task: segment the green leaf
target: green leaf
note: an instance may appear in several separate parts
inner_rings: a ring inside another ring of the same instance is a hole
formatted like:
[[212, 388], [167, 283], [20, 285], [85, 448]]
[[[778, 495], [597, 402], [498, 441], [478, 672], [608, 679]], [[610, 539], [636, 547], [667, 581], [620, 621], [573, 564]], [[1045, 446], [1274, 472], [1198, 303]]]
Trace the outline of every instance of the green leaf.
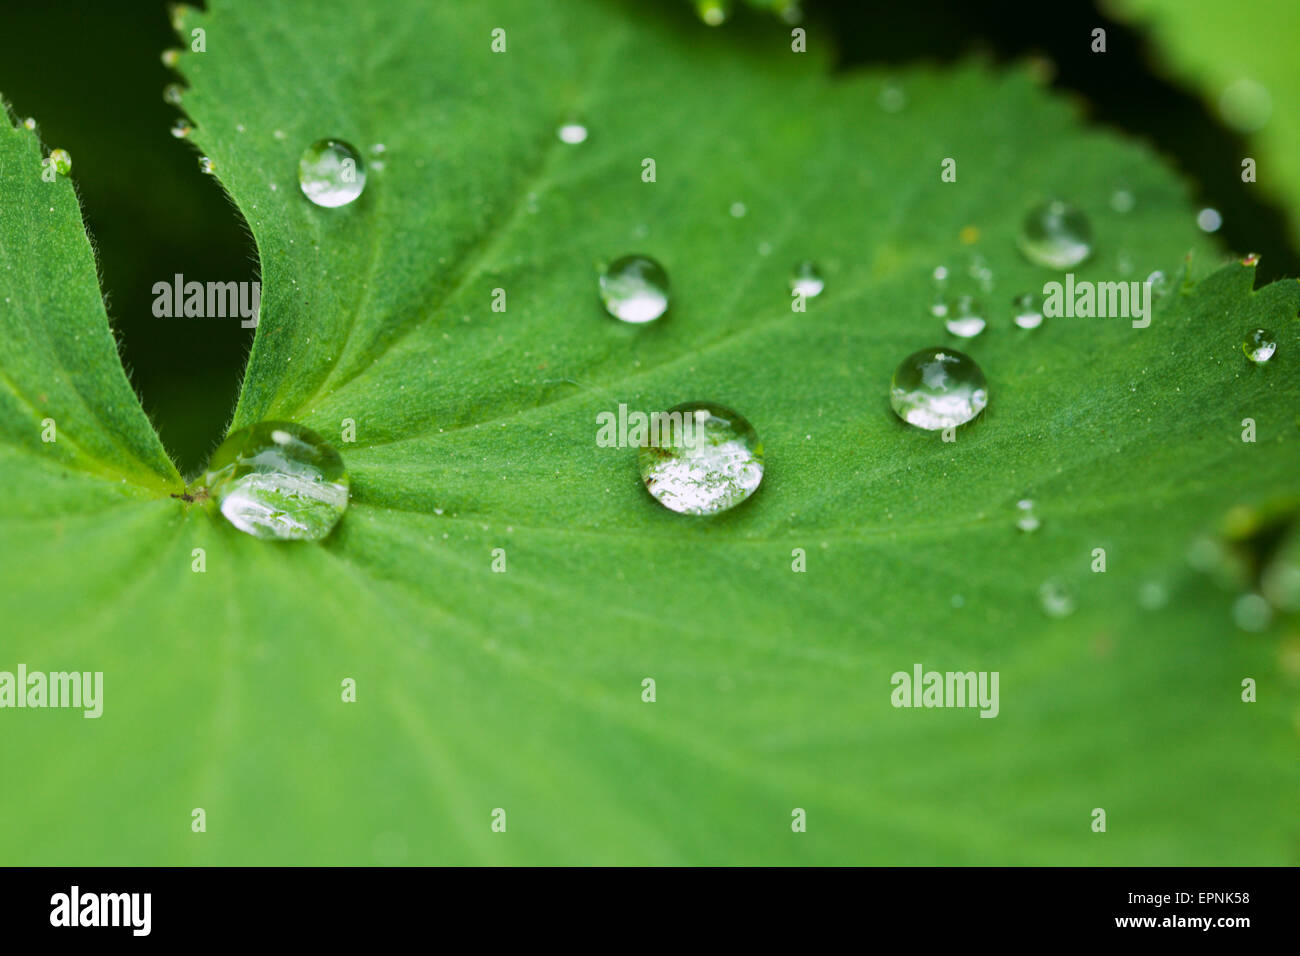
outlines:
[[[118, 369], [69, 184], [39, 182], [34, 140], [5, 131], [0, 283], [23, 311], [5, 313], [6, 407], [0, 512], [8, 637], [0, 666], [104, 671], [104, 713], [1, 710], [2, 813], [1, 856], [12, 863], [1294, 863], [1295, 681], [1276, 638], [1234, 631], [1231, 593], [1204, 586], [1183, 560], [1189, 543], [1234, 505], [1262, 503], [1295, 485], [1299, 289], [1293, 281], [1251, 291], [1253, 270], [1234, 263], [1161, 299], [1149, 329], [1115, 319], [1051, 319], [1035, 333], [1011, 328], [1010, 298], [1055, 277], [1021, 260], [1014, 241], [1024, 210], [1047, 195], [1073, 199], [1093, 218], [1097, 250], [1080, 279], [1137, 279], [1213, 249], [1192, 226], [1184, 187], [1143, 148], [1090, 128], [1024, 76], [977, 67], [905, 73], [906, 109], [882, 112], [876, 73], [829, 80], [818, 42], [794, 55], [780, 23], [707, 31], [687, 11], [598, 2], [323, 5], [306, 18], [295, 4], [265, 0], [184, 13], [180, 31], [206, 30], [206, 51], [182, 57], [196, 139], [253, 230], [264, 270], [261, 320], [232, 427], [290, 418], [337, 442], [352, 477], [353, 503], [324, 544], [267, 543], [237, 532], [207, 507], [185, 502]], [[752, 500], [710, 520], [670, 514], [640, 487], [635, 449], [596, 446], [596, 416], [621, 404], [651, 413], [694, 398], [739, 409], [763, 437], [768, 472]], [[988, 332], [965, 347], [989, 376], [991, 406], [952, 443], [902, 425], [888, 409], [888, 378], [902, 356], [945, 338], [927, 313], [934, 266], [964, 271], [975, 252], [993, 269]], [[595, 264], [631, 251], [659, 258], [674, 284], [668, 316], [644, 328], [614, 322], [597, 302]], [[297, 156], [323, 136], [387, 149], [352, 206], [317, 209], [296, 189]], [[931, 670], [1000, 672], [1000, 715], [891, 707], [891, 676], [918, 663]], [[803, 258], [820, 263], [828, 285], [803, 314], [791, 311], [789, 269]], [[54, 445], [41, 444], [37, 391], [63, 381], [67, 424]], [[1278, 333], [1279, 353], [1266, 367], [1248, 365], [1239, 344], [1254, 324]], [[1078, 610], [1063, 619], [1044, 614], [1038, 590], [1050, 578], [1071, 590]], [[1016, 531], [1013, 505], [1026, 495], [1038, 502], [1039, 532]], [[561, 144], [555, 127], [574, 117], [591, 129], [585, 144]], [[1146, 611], [1137, 595], [1152, 580], [1166, 588], [1167, 606]], [[1122, 187], [1137, 199], [1126, 215], [1107, 202]], [[1259, 681], [1259, 703], [1240, 702], [1245, 676]], [[1089, 830], [1094, 807], [1110, 814], [1105, 835]], [[939, 179], [945, 157], [958, 159], [957, 183]], [[807, 810], [807, 833], [791, 833], [792, 809]], [[1257, 421], [1258, 442], [1241, 442], [1242, 418]], [[1089, 571], [1096, 547], [1107, 549], [1107, 573]], [[494, 28], [507, 30], [507, 53], [490, 51]], [[206, 810], [207, 832], [190, 832], [192, 809]], [[356, 679], [357, 702], [340, 701], [343, 679]]]
[[[1206, 0], [1110, 0], [1115, 14], [1148, 30], [1162, 67], [1200, 93], [1215, 114], [1231, 127], [1251, 135], [1258, 187], [1290, 212], [1291, 237], [1300, 242], [1300, 221], [1293, 212], [1300, 204], [1300, 75], [1295, 66], [1296, 36], [1300, 34], [1300, 6], [1288, 0], [1266, 0], [1250, 4], [1248, 9]], [[1224, 174], [1241, 176], [1241, 168]]]

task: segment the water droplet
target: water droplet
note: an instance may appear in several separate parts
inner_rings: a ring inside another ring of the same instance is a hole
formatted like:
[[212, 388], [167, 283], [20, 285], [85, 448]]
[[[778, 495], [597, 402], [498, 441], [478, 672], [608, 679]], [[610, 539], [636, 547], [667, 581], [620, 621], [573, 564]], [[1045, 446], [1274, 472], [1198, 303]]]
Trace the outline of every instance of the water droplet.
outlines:
[[1059, 619], [1067, 617], [1075, 611], [1075, 602], [1072, 592], [1060, 579], [1049, 579], [1042, 584], [1039, 589], [1039, 597], [1041, 606], [1046, 614], [1050, 617]]
[[1271, 116], [1273, 106], [1271, 96], [1267, 88], [1247, 77], [1234, 81], [1222, 90], [1219, 100], [1219, 110], [1225, 122], [1239, 132], [1248, 133], [1256, 132], [1266, 124]]
[[181, 51], [177, 49], [166, 49], [161, 54], [161, 61], [163, 65], [170, 68], [176, 66], [179, 61]]
[[351, 203], [361, 195], [367, 179], [363, 162], [357, 151], [349, 144], [340, 140], [323, 139], [315, 142], [305, 149], [299, 161], [299, 180], [303, 194], [312, 202], [320, 207], [333, 208]]
[[1220, 213], [1215, 209], [1210, 207], [1206, 207], [1199, 212], [1196, 219], [1197, 225], [1202, 231], [1209, 233], [1215, 232], [1222, 226], [1222, 218]]
[[172, 83], [165, 86], [163, 90], [163, 97], [164, 101], [172, 105], [180, 105], [182, 101], [183, 87], [177, 83]]
[[730, 13], [730, 4], [721, 0], [697, 0], [696, 6], [699, 16], [704, 23], [710, 26], [718, 26], [726, 22]]
[[1240, 261], [1243, 266], [1250, 267], [1256, 267], [1260, 260], [1260, 254], [1253, 252], [1246, 254]]
[[1151, 294], [1156, 297], [1161, 297], [1167, 294], [1169, 290], [1169, 284], [1166, 276], [1161, 270], [1157, 270], [1149, 274], [1144, 283], [1151, 285]]
[[961, 338], [972, 338], [982, 333], [986, 326], [986, 321], [981, 314], [983, 310], [978, 300], [969, 295], [961, 295], [954, 300], [949, 307], [945, 326], [950, 333]]
[[1138, 592], [1138, 601], [1140, 606], [1147, 610], [1157, 610], [1165, 606], [1168, 601], [1168, 590], [1164, 583], [1158, 580], [1152, 579], [1142, 583]]
[[823, 291], [825, 282], [816, 264], [811, 261], [803, 261], [795, 267], [790, 282], [792, 291], [804, 297], [816, 297]]
[[1016, 297], [1013, 301], [1013, 321], [1016, 326], [1023, 329], [1035, 329], [1041, 326], [1043, 322], [1044, 297], [1039, 293], [1030, 292]]
[[28, 117], [23, 120], [23, 126], [28, 130], [35, 130], [37, 124], [34, 117]]
[[273, 137], [278, 140], [283, 140], [287, 137], [283, 130], [277, 129], [273, 131]]
[[319, 540], [330, 533], [348, 506], [349, 479], [338, 452], [310, 429], [289, 422], [262, 422], [233, 432], [215, 451], [203, 480], [224, 516], [239, 530], [263, 539], [292, 540]]
[[212, 175], [215, 171], [215, 163], [208, 156], [200, 156], [198, 160], [200, 171], [205, 174]]
[[586, 126], [579, 123], [570, 122], [562, 125], [558, 128], [557, 133], [558, 138], [563, 142], [567, 144], [579, 144], [585, 142], [588, 137], [588, 131]]
[[878, 104], [886, 113], [900, 113], [906, 106], [907, 99], [905, 91], [901, 84], [894, 80], [886, 80], [883, 85], [878, 95]]
[[1276, 351], [1277, 344], [1275, 336], [1263, 328], [1257, 328], [1247, 333], [1242, 346], [1244, 352], [1251, 361], [1257, 364], [1261, 364], [1270, 360]]
[[59, 175], [69, 175], [72, 165], [72, 159], [69, 153], [63, 149], [57, 148], [50, 151], [48, 160]]
[[375, 143], [370, 148], [371, 155], [376, 156], [383, 155], [387, 150], [385, 143]]
[[640, 473], [650, 494], [668, 509], [682, 514], [709, 515], [733, 508], [751, 496], [760, 484], [764, 472], [762, 443], [754, 429], [744, 417], [723, 406], [707, 402], [689, 402], [673, 407], [652, 431], [650, 441], [639, 450]]
[[1112, 194], [1110, 198], [1110, 206], [1117, 212], [1122, 213], [1126, 213], [1132, 210], [1135, 205], [1135, 198], [1132, 192], [1126, 189], [1117, 189]]
[[600, 295], [609, 314], [622, 321], [635, 324], [645, 323], [658, 319], [667, 310], [669, 302], [668, 277], [663, 267], [654, 259], [640, 255], [629, 255], [616, 260], [603, 271], [599, 280]]
[[1092, 251], [1091, 227], [1087, 218], [1081, 210], [1065, 202], [1054, 200], [1035, 207], [1025, 218], [1018, 241], [1020, 250], [1032, 263], [1054, 269], [1067, 269], [1084, 261]]
[[1022, 499], [1016, 503], [1016, 526], [1023, 532], [1034, 532], [1040, 527], [1041, 523], [1035, 512], [1034, 502], [1030, 499]]
[[1234, 603], [1232, 612], [1235, 623], [1240, 629], [1251, 632], [1261, 632], [1267, 629], [1272, 620], [1273, 612], [1271, 607], [1261, 595], [1252, 593], [1240, 595]]
[[745, 216], [747, 211], [746, 205], [743, 202], [737, 201], [730, 206], [730, 213], [733, 218], [741, 218]]
[[970, 277], [977, 282], [981, 291], [987, 293], [992, 291], [994, 287], [994, 280], [993, 273], [987, 262], [982, 255], [974, 254], [971, 258], [968, 270]]
[[956, 350], [933, 347], [920, 350], [908, 356], [899, 364], [892, 377], [890, 395], [891, 406], [897, 415], [910, 424], [926, 430], [938, 430], [961, 425], [974, 419], [986, 407], [988, 400], [987, 384], [983, 372], [971, 358]]
[[170, 129], [171, 135], [176, 138], [186, 138], [192, 133], [193, 127], [185, 118], [178, 118]]

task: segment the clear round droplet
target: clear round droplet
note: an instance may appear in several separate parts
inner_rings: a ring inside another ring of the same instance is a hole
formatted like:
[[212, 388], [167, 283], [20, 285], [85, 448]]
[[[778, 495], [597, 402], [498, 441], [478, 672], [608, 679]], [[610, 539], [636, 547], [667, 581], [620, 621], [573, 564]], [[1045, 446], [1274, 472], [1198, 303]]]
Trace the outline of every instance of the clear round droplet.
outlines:
[[23, 127], [28, 130], [35, 130], [37, 124], [34, 117], [26, 117], [22, 123]]
[[586, 126], [579, 123], [571, 123], [562, 124], [557, 131], [557, 137], [563, 142], [567, 144], [579, 144], [585, 142], [588, 137], [588, 131]]
[[652, 422], [650, 440], [639, 449], [639, 465], [641, 476], [649, 493], [669, 510], [684, 514], [711, 515], [733, 508], [751, 496], [761, 483], [764, 471], [762, 443], [751, 424], [737, 412], [711, 402], [686, 402], [656, 416], [657, 426]]
[[1016, 503], [1016, 526], [1023, 532], [1035, 532], [1041, 525], [1041, 521], [1036, 515], [1034, 502], [1030, 499], [1022, 499]]
[[1035, 264], [1054, 269], [1068, 269], [1084, 261], [1092, 252], [1092, 238], [1091, 225], [1083, 212], [1073, 205], [1054, 199], [1035, 207], [1025, 218], [1018, 240], [1020, 250], [1028, 260]]
[[1036, 329], [1042, 325], [1044, 317], [1044, 297], [1039, 293], [1025, 293], [1015, 298], [1012, 303], [1014, 324], [1021, 329]]
[[178, 118], [170, 130], [172, 136], [179, 139], [188, 137], [193, 132], [193, 126], [185, 118]]
[[322, 138], [305, 149], [299, 161], [299, 181], [303, 193], [312, 202], [320, 207], [333, 208], [351, 203], [361, 195], [366, 181], [366, 173], [363, 161], [356, 149], [344, 141]]
[[654, 321], [664, 314], [669, 304], [668, 274], [656, 260], [642, 255], [630, 255], [617, 259], [600, 274], [599, 285], [601, 298], [610, 315], [624, 322], [639, 324]]
[[50, 151], [48, 160], [58, 174], [63, 175], [69, 175], [72, 165], [72, 159], [69, 153], [63, 149], [57, 148]]
[[176, 83], [166, 84], [163, 90], [163, 97], [164, 101], [172, 105], [180, 105], [182, 100], [183, 88], [180, 84]]
[[181, 50], [173, 48], [171, 49], [165, 49], [161, 54], [160, 59], [164, 66], [171, 67], [175, 67], [179, 61]]
[[949, 304], [945, 326], [950, 333], [961, 338], [970, 339], [980, 334], [987, 328], [981, 304], [971, 295], [960, 295]]
[[1135, 198], [1132, 192], [1126, 189], [1117, 189], [1112, 194], [1110, 198], [1110, 205], [1116, 212], [1123, 213], [1131, 212], [1135, 205]]
[[809, 298], [818, 296], [823, 290], [825, 285], [824, 280], [816, 264], [811, 261], [803, 261], [797, 265], [793, 271], [790, 282], [792, 291], [797, 294]]
[[1061, 581], [1057, 579], [1049, 579], [1042, 584], [1039, 589], [1039, 598], [1041, 607], [1049, 617], [1060, 619], [1067, 617], [1075, 611], [1075, 601], [1072, 591]]
[[1222, 216], [1215, 208], [1207, 207], [1199, 211], [1196, 221], [1198, 228], [1205, 232], [1210, 233], [1216, 232], [1222, 225]]
[[957, 350], [933, 347], [920, 350], [906, 357], [895, 370], [891, 381], [890, 400], [894, 412], [907, 423], [926, 430], [939, 430], [961, 425], [974, 419], [988, 404], [988, 390], [984, 374], [974, 360]]
[[730, 0], [697, 0], [696, 5], [699, 17], [708, 26], [718, 26], [726, 22], [730, 13]]
[[1164, 271], [1156, 270], [1149, 274], [1145, 280], [1145, 284], [1151, 285], [1151, 294], [1156, 297], [1161, 297], [1169, 293], [1169, 283]]
[[240, 530], [263, 540], [318, 540], [327, 536], [345, 513], [349, 497], [349, 479], [339, 453], [314, 432], [295, 423], [271, 421], [255, 424], [232, 433], [215, 451], [202, 481], [224, 517]]
[[1251, 361], [1257, 364], [1261, 364], [1270, 360], [1275, 353], [1277, 346], [1276, 337], [1266, 330], [1261, 328], [1256, 328], [1247, 333], [1242, 346], [1244, 352]]
[[1233, 615], [1234, 621], [1239, 628], [1246, 631], [1258, 633], [1267, 629], [1272, 620], [1273, 610], [1265, 598], [1258, 594], [1248, 593], [1238, 597], [1233, 606]]

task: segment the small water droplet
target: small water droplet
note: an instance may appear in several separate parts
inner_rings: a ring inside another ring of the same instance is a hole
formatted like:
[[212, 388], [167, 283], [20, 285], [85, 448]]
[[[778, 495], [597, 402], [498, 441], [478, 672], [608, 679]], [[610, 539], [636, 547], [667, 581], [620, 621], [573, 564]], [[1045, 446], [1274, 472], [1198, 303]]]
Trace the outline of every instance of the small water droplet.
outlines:
[[1016, 297], [1013, 301], [1013, 321], [1016, 326], [1026, 330], [1039, 328], [1043, 322], [1044, 297], [1039, 293], [1029, 292]]
[[1110, 198], [1110, 205], [1116, 212], [1123, 213], [1131, 212], [1135, 205], [1135, 198], [1132, 192], [1126, 189], [1117, 189], [1112, 194]]
[[163, 90], [163, 97], [164, 101], [172, 105], [180, 105], [182, 101], [183, 87], [177, 83], [166, 84]]
[[1242, 346], [1244, 352], [1251, 361], [1257, 364], [1262, 364], [1270, 360], [1276, 351], [1277, 346], [1276, 337], [1266, 330], [1261, 328], [1256, 328], [1247, 333]]
[[1243, 266], [1250, 267], [1256, 267], [1260, 260], [1260, 254], [1252, 252], [1246, 254], [1240, 261]]
[[994, 278], [992, 270], [982, 255], [976, 254], [971, 257], [968, 269], [969, 276], [977, 282], [981, 291], [987, 293], [992, 291], [994, 287]]
[[790, 282], [792, 291], [802, 296], [810, 298], [818, 296], [824, 289], [824, 280], [816, 264], [811, 261], [802, 261], [795, 267]]
[[1138, 592], [1138, 603], [1145, 610], [1157, 610], [1165, 606], [1168, 601], [1168, 590], [1164, 583], [1155, 579], [1151, 579], [1142, 583]]
[[176, 66], [179, 61], [181, 51], [177, 49], [166, 49], [161, 54], [161, 61], [163, 65], [170, 68]]
[[1267, 629], [1273, 617], [1273, 610], [1266, 600], [1259, 594], [1250, 593], [1239, 596], [1234, 603], [1232, 610], [1234, 621], [1240, 629], [1250, 632], [1261, 632]]
[[726, 22], [730, 13], [730, 3], [723, 0], [697, 0], [696, 6], [700, 19], [709, 26], [718, 26]]
[[1151, 294], [1155, 297], [1161, 297], [1167, 294], [1169, 290], [1169, 284], [1166, 276], [1163, 271], [1157, 270], [1149, 274], [1144, 283], [1149, 284], [1151, 288]]
[[1040, 527], [1041, 523], [1035, 512], [1034, 502], [1030, 499], [1022, 499], [1016, 503], [1016, 526], [1023, 532], [1034, 532]]
[[730, 206], [730, 213], [733, 218], [741, 218], [745, 216], [747, 211], [746, 205], [743, 202], [737, 201]]
[[905, 91], [901, 84], [894, 80], [886, 80], [883, 85], [878, 95], [878, 104], [886, 113], [900, 113], [906, 106], [907, 100]]
[[200, 171], [205, 174], [212, 175], [215, 171], [215, 163], [208, 156], [200, 156], [198, 160]]
[[371, 155], [376, 156], [383, 155], [387, 150], [387, 146], [383, 143], [375, 143], [370, 148]]
[[37, 124], [34, 117], [28, 117], [23, 120], [23, 126], [28, 130], [35, 130]]
[[892, 408], [899, 417], [911, 425], [928, 430], [938, 430], [961, 425], [974, 419], [986, 407], [988, 400], [987, 384], [982, 370], [969, 356], [952, 349], [933, 347], [920, 350], [906, 357], [896, 369], [891, 380], [890, 399]]
[[980, 334], [986, 329], [986, 321], [982, 315], [983, 310], [980, 303], [971, 295], [959, 295], [949, 306], [945, 326], [950, 333], [961, 338], [970, 339]]
[[277, 129], [273, 131], [273, 137], [278, 140], [283, 140], [287, 137], [283, 130]]
[[1068, 269], [1084, 261], [1092, 251], [1092, 239], [1090, 223], [1082, 211], [1070, 204], [1053, 199], [1032, 209], [1024, 220], [1018, 242], [1022, 254], [1034, 264], [1054, 269]]
[[1060, 619], [1067, 617], [1075, 611], [1075, 601], [1072, 593], [1065, 583], [1057, 579], [1049, 579], [1042, 584], [1039, 589], [1039, 597], [1041, 606], [1046, 614], [1050, 617]]
[[641, 447], [639, 454], [640, 473], [649, 493], [668, 509], [682, 514], [709, 515], [733, 508], [751, 496], [760, 484], [764, 472], [762, 443], [751, 424], [741, 415], [723, 406], [708, 402], [687, 402], [672, 408], [652, 431], [649, 442]]
[[1215, 209], [1210, 207], [1206, 207], [1199, 212], [1196, 219], [1197, 225], [1202, 231], [1209, 233], [1215, 232], [1222, 226], [1222, 215]]
[[629, 255], [614, 261], [600, 275], [599, 288], [602, 301], [610, 315], [624, 322], [639, 324], [654, 321], [664, 314], [669, 304], [668, 274], [656, 260], [643, 255]]
[[305, 149], [299, 160], [299, 181], [303, 194], [313, 203], [321, 207], [334, 208], [351, 203], [361, 195], [367, 179], [363, 162], [357, 151], [343, 140], [323, 139], [315, 142]]
[[172, 126], [170, 131], [172, 136], [176, 138], [186, 138], [192, 133], [193, 127], [185, 118], [178, 118]]
[[567, 144], [579, 144], [585, 142], [588, 137], [588, 130], [586, 126], [582, 124], [574, 122], [570, 122], [562, 125], [558, 128], [557, 133], [558, 138], [563, 142]]
[[66, 176], [69, 175], [72, 165], [72, 159], [69, 153], [63, 149], [57, 148], [50, 151], [48, 161], [58, 174]]
[[262, 422], [233, 432], [214, 452], [203, 481], [224, 516], [238, 529], [261, 539], [288, 540], [319, 540], [330, 533], [348, 506], [349, 479], [338, 452], [313, 431], [291, 422]]
[[1239, 132], [1246, 133], [1256, 132], [1266, 124], [1271, 116], [1273, 107], [1271, 95], [1266, 87], [1249, 78], [1241, 78], [1231, 83], [1222, 90], [1219, 99], [1219, 111], [1225, 122]]

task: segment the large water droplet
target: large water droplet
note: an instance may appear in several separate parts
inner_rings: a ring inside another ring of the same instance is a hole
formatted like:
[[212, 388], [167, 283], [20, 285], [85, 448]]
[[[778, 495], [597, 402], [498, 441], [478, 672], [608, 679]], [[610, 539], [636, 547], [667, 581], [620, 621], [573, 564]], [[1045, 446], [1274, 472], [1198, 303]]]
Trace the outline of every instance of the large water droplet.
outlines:
[[761, 482], [764, 470], [762, 444], [752, 425], [741, 415], [723, 406], [708, 402], [686, 402], [658, 415], [648, 443], [639, 450], [639, 468], [647, 489], [653, 497], [670, 510], [684, 514], [709, 515], [733, 508], [752, 495]]
[[1222, 225], [1222, 217], [1218, 210], [1211, 207], [1205, 207], [1198, 213], [1196, 221], [1199, 228], [1204, 232], [1211, 233], [1218, 231]]
[[281, 540], [319, 540], [330, 533], [348, 506], [349, 480], [339, 453], [312, 430], [289, 422], [262, 422], [233, 432], [215, 451], [204, 477], [205, 486], [223, 514], [235, 527], [258, 538]]
[[972, 338], [982, 333], [986, 327], [986, 321], [982, 315], [983, 309], [978, 300], [969, 295], [960, 295], [949, 304], [945, 326], [950, 333], [961, 338]]
[[791, 277], [791, 288], [793, 292], [809, 298], [818, 296], [824, 289], [824, 280], [816, 264], [810, 261], [803, 261], [796, 266]]
[[622, 321], [635, 324], [650, 322], [663, 315], [669, 304], [668, 276], [663, 267], [654, 259], [640, 255], [630, 255], [617, 259], [600, 274], [599, 285], [601, 298], [610, 315]]
[[1042, 325], [1043, 321], [1044, 297], [1038, 293], [1026, 293], [1017, 297], [1013, 301], [1013, 321], [1016, 326], [1023, 329], [1035, 329]]
[[1266, 330], [1261, 328], [1256, 328], [1247, 333], [1242, 346], [1244, 352], [1251, 361], [1257, 364], [1261, 364], [1270, 360], [1274, 354], [1277, 346], [1276, 337]]
[[934, 347], [920, 350], [908, 356], [899, 364], [892, 377], [890, 395], [891, 406], [897, 415], [909, 424], [928, 430], [938, 430], [961, 425], [974, 419], [986, 407], [988, 400], [987, 384], [983, 372], [971, 358], [956, 350]]
[[1056, 199], [1037, 206], [1026, 216], [1018, 242], [1020, 250], [1032, 263], [1054, 269], [1067, 269], [1084, 261], [1092, 251], [1091, 225], [1083, 212], [1069, 204]]
[[299, 162], [299, 181], [304, 195], [316, 205], [329, 208], [343, 206], [357, 199], [363, 191], [366, 180], [365, 168], [360, 155], [354, 147], [340, 140], [322, 139], [310, 145], [303, 153]]

